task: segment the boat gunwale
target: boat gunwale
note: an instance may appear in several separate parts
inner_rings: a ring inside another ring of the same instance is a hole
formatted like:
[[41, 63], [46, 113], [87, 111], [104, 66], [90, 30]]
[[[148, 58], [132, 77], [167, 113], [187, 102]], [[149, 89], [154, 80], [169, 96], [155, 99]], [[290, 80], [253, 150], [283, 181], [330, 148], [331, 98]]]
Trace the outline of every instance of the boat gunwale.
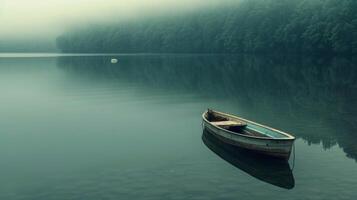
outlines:
[[295, 137], [287, 133], [273, 128], [268, 126], [264, 125], [239, 117], [226, 113], [221, 112], [213, 110], [210, 110], [221, 115], [227, 116], [233, 118], [244, 121], [245, 122], [253, 124], [270, 130], [276, 132], [285, 136], [288, 136], [285, 138], [279, 138], [263, 137], [247, 135], [234, 132], [220, 127], [215, 125], [206, 119], [205, 115], [209, 112], [208, 111], [207, 109], [202, 115], [203, 120], [207, 123], [211, 125], [220, 130], [227, 132], [231, 134], [249, 138], [257, 139], [261, 140], [284, 141], [294, 141], [295, 139]]

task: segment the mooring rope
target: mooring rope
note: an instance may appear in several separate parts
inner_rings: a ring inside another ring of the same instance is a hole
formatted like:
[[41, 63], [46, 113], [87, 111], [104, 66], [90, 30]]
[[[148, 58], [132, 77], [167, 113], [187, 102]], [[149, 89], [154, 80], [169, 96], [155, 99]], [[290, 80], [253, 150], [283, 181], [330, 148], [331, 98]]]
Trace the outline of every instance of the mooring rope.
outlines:
[[295, 141], [293, 144], [293, 165], [291, 170], [293, 171], [295, 166]]

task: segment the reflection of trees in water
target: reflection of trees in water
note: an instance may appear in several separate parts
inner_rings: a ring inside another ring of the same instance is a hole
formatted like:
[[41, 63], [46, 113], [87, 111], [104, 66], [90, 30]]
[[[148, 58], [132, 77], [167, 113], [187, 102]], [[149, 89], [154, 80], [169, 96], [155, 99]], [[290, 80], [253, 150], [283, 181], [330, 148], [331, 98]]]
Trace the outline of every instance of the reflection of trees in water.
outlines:
[[157, 88], [187, 93], [198, 93], [208, 98], [221, 98], [239, 102], [239, 106], [243, 107], [252, 112], [265, 111], [260, 115], [263, 120], [269, 119], [269, 115], [278, 113], [287, 117], [282, 117], [272, 125], [288, 129], [294, 127], [293, 131], [296, 136], [302, 138], [310, 143], [322, 143], [325, 148], [329, 148], [337, 144], [341, 146], [349, 157], [357, 159], [357, 145], [354, 144], [355, 138], [353, 134], [357, 129], [355, 116], [357, 112], [357, 65], [349, 59], [339, 58], [321, 58], [323, 59], [289, 57], [279, 58], [275, 57], [231, 56], [197, 56], [181, 55], [155, 56], [124, 56], [119, 58], [118, 64], [110, 64], [110, 57], [61, 57], [58, 61], [58, 66], [75, 77], [86, 77], [93, 79], [105, 81], [134, 82], [149, 88]]

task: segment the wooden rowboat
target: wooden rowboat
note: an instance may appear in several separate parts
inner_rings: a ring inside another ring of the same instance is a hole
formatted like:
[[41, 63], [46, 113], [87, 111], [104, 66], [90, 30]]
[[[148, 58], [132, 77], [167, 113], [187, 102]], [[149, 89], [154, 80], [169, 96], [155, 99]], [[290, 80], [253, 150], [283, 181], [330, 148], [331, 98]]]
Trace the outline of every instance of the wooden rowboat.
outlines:
[[273, 128], [250, 121], [242, 118], [225, 113], [221, 112], [215, 111], [209, 109], [202, 114], [203, 121], [203, 125], [206, 130], [210, 132], [219, 139], [229, 144], [240, 147], [257, 152], [258, 153], [288, 160], [290, 156], [292, 148], [295, 138], [291, 135]]

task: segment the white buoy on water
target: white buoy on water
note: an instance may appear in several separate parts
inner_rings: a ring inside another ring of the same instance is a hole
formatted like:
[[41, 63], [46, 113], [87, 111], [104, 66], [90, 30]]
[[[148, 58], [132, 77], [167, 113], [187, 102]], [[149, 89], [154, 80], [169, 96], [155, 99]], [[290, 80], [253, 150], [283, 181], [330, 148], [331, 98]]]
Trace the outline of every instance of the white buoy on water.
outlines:
[[114, 58], [112, 58], [111, 60], [111, 64], [112, 62], [113, 64], [118, 62], [118, 60]]

